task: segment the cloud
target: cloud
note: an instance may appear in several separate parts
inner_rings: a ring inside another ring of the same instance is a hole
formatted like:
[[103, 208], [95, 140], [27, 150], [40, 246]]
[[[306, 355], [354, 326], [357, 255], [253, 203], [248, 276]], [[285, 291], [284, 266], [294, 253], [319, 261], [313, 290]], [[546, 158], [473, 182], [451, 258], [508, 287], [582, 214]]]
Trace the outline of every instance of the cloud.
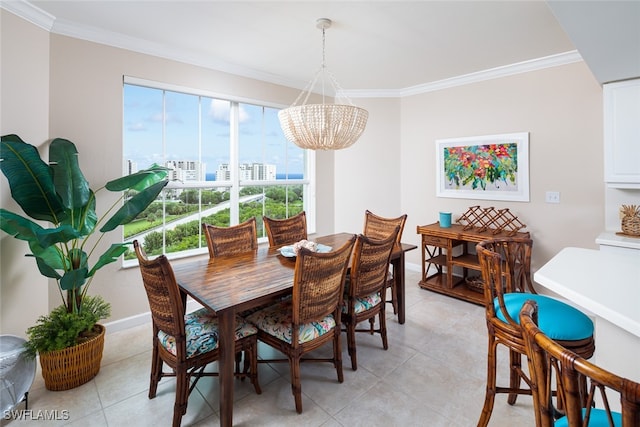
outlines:
[[[211, 101], [208, 114], [211, 119], [217, 122], [228, 123], [230, 122], [230, 102], [228, 101], [216, 99], [211, 99]], [[249, 113], [240, 105], [239, 108], [239, 119], [240, 123], [246, 122], [251, 118]]]
[[230, 117], [230, 102], [216, 99], [212, 99], [209, 108], [209, 112], [208, 114], [213, 120], [218, 122], [229, 123]]

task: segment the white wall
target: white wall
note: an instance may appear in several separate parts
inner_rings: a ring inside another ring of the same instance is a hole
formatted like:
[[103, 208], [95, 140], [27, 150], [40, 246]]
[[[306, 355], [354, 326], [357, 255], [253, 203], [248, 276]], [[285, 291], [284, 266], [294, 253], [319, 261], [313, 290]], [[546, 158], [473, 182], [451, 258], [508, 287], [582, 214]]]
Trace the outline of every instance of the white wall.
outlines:
[[[416, 226], [437, 221], [438, 210], [453, 211], [454, 220], [471, 206], [507, 208], [525, 224], [534, 241], [533, 268], [541, 265], [564, 246], [596, 247], [595, 239], [604, 227], [603, 139], [602, 90], [583, 62], [408, 97], [402, 100], [401, 149], [401, 210], [409, 214], [403, 239], [418, 244]], [[486, 200], [468, 200], [435, 197], [435, 140], [442, 138], [521, 132], [530, 132], [530, 202], [502, 202]], [[545, 191], [560, 191], [561, 204], [544, 203]], [[419, 251], [408, 254], [408, 262], [419, 264]]]
[[[0, 134], [17, 133], [27, 142], [42, 148], [41, 152], [46, 158], [48, 154], [44, 146], [49, 137], [48, 127], [49, 101], [49, 34], [44, 30], [29, 24], [0, 8], [0, 62], [2, 66], [0, 77]], [[47, 312], [48, 302], [48, 281], [40, 275], [33, 259], [25, 259], [24, 254], [29, 251], [26, 244], [0, 231], [0, 333], [9, 333], [22, 335], [27, 327], [34, 323], [38, 316]], [[19, 210], [18, 205], [12, 200], [7, 182], [3, 175], [0, 179], [0, 207], [12, 210]]]
[[364, 223], [364, 214], [366, 209], [384, 217], [396, 217], [402, 215], [401, 194], [401, 160], [400, 103], [399, 99], [363, 99], [352, 100], [357, 105], [368, 110], [369, 114], [367, 126], [359, 140], [351, 147], [335, 152], [335, 229], [339, 232], [362, 232]]

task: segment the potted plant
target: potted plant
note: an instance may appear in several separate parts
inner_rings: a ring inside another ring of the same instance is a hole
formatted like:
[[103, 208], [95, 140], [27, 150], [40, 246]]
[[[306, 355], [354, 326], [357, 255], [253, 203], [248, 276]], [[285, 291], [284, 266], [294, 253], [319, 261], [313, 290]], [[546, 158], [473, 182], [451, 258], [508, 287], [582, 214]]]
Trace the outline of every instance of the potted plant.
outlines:
[[[8, 181], [12, 196], [27, 217], [0, 208], [0, 228], [13, 237], [28, 242], [30, 252], [27, 256], [33, 257], [41, 274], [56, 281], [63, 304], [37, 320], [36, 324], [28, 329], [26, 349], [28, 355], [39, 354], [46, 387], [51, 390], [64, 390], [78, 386], [88, 381], [98, 373], [104, 340], [104, 327], [96, 322], [110, 316], [110, 305], [100, 296], [90, 296], [87, 292], [96, 272], [104, 266], [117, 260], [127, 249], [128, 243], [114, 243], [96, 259], [95, 251], [104, 234], [130, 222], [150, 204], [167, 184], [167, 169], [156, 165], [133, 174], [110, 181], [94, 192], [80, 170], [77, 147], [69, 140], [58, 138], [51, 141], [49, 148], [49, 164], [45, 163], [34, 146], [24, 142], [18, 135], [5, 135], [0, 138], [0, 168]], [[122, 196], [99, 218], [96, 212], [96, 194], [104, 189], [115, 192], [122, 192]], [[33, 220], [49, 222], [51, 227], [44, 228]], [[72, 359], [62, 361], [59, 357]]]

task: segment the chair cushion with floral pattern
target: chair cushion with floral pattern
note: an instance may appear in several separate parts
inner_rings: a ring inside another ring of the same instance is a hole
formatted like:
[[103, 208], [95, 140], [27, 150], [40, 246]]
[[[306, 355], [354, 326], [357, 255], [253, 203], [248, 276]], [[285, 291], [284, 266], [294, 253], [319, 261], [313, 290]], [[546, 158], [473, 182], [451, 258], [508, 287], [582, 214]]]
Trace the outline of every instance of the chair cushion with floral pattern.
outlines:
[[[355, 314], [361, 313], [370, 309], [381, 303], [381, 298], [379, 292], [375, 292], [365, 297], [359, 298], [355, 298], [355, 305], [354, 310]], [[348, 304], [350, 304], [349, 296], [345, 294], [344, 299], [345, 303], [342, 308], [342, 313], [348, 313]]]
[[[218, 324], [218, 319], [216, 315], [206, 308], [203, 308], [185, 315], [186, 348], [187, 358], [189, 358], [218, 348], [219, 341]], [[235, 339], [238, 340], [257, 333], [256, 327], [248, 322], [240, 316], [236, 316], [235, 326]], [[176, 355], [175, 337], [162, 331], [158, 331], [158, 338], [160, 345], [172, 354]]]
[[[376, 306], [381, 302], [381, 298], [379, 292], [375, 292], [362, 298], [356, 298], [354, 310], [355, 314], [357, 314], [368, 310]], [[344, 300], [344, 304], [342, 307], [342, 313], [348, 313], [348, 309], [350, 302], [349, 292], [350, 282], [350, 278], [347, 276], [345, 283]]]
[[[247, 321], [252, 323], [261, 330], [277, 338], [290, 344], [292, 333], [292, 299], [287, 299], [273, 305], [265, 308], [247, 317]], [[312, 340], [331, 331], [337, 325], [332, 315], [327, 315], [322, 321], [300, 325], [299, 330], [299, 343], [301, 344]]]

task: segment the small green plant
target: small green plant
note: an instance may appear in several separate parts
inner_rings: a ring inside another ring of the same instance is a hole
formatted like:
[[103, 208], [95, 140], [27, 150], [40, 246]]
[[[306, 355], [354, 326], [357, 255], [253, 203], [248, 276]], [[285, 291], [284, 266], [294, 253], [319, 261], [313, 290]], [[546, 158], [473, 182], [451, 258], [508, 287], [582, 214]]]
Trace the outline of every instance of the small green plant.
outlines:
[[46, 352], [64, 349], [81, 343], [95, 336], [99, 331], [94, 329], [95, 325], [99, 320], [108, 318], [110, 314], [110, 305], [100, 296], [86, 296], [79, 312], [75, 313], [69, 313], [64, 305], [58, 306], [47, 315], [39, 317], [35, 325], [27, 329], [28, 340], [25, 345], [27, 357], [34, 358], [38, 352]]

